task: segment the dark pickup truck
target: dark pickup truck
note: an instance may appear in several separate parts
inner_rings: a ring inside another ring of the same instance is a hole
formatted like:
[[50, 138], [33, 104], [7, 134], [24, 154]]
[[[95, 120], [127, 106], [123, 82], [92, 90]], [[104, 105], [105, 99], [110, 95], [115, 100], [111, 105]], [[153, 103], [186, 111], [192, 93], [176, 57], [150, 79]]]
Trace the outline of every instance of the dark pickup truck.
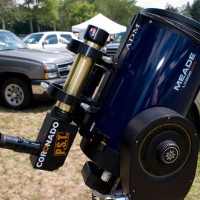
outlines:
[[30, 49], [16, 36], [12, 33], [8, 31], [4, 30], [0, 30], [0, 101], [5, 105], [10, 108], [17, 109], [22, 109], [27, 107], [31, 103], [33, 99], [40, 99], [49, 98], [46, 94], [45, 89], [39, 85], [43, 82], [47, 84], [51, 82], [59, 84], [64, 84], [66, 77], [73, 62], [74, 58], [69, 54], [59, 54], [53, 53], [37, 50]]

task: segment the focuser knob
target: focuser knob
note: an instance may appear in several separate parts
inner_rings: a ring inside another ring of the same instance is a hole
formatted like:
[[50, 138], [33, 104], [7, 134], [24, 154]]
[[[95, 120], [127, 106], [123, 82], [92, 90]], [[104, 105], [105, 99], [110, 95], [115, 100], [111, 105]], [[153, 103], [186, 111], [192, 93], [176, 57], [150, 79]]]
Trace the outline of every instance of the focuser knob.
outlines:
[[180, 149], [178, 145], [172, 140], [166, 140], [164, 141], [158, 145], [157, 150], [157, 154], [160, 161], [164, 164], [171, 164], [175, 163], [178, 158], [179, 158], [180, 154]]

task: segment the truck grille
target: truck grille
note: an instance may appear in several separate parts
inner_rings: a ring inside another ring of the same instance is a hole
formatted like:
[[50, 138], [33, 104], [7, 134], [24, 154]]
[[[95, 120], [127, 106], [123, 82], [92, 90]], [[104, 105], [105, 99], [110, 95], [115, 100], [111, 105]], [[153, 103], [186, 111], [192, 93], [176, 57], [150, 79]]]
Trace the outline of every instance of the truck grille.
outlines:
[[69, 63], [65, 63], [59, 64], [57, 65], [58, 69], [58, 71], [60, 78], [64, 78], [68, 75], [71, 65], [72, 67], [73, 62]]
[[114, 48], [110, 49], [106, 49], [106, 54], [108, 54], [110, 56], [114, 56], [117, 50], [118, 49], [112, 49]]

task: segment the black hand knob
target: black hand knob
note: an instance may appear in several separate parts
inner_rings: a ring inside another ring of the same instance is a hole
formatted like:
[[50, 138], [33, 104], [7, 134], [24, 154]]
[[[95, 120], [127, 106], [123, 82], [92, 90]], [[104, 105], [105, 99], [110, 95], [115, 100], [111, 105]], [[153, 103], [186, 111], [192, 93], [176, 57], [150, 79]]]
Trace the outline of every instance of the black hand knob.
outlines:
[[170, 140], [166, 140], [164, 141], [158, 145], [157, 150], [158, 159], [164, 164], [171, 164], [175, 163], [178, 158], [179, 158], [180, 154], [180, 149], [178, 145], [174, 141]]

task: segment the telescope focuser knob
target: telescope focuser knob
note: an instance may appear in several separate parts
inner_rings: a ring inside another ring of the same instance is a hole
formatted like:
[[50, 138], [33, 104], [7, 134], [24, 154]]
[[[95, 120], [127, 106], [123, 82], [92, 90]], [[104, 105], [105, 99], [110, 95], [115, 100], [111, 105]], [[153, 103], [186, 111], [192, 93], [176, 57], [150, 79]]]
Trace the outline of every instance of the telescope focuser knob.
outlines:
[[166, 140], [164, 141], [158, 145], [157, 152], [158, 157], [160, 161], [164, 164], [172, 164], [179, 158], [180, 154], [180, 149], [178, 145], [174, 141], [170, 140]]

